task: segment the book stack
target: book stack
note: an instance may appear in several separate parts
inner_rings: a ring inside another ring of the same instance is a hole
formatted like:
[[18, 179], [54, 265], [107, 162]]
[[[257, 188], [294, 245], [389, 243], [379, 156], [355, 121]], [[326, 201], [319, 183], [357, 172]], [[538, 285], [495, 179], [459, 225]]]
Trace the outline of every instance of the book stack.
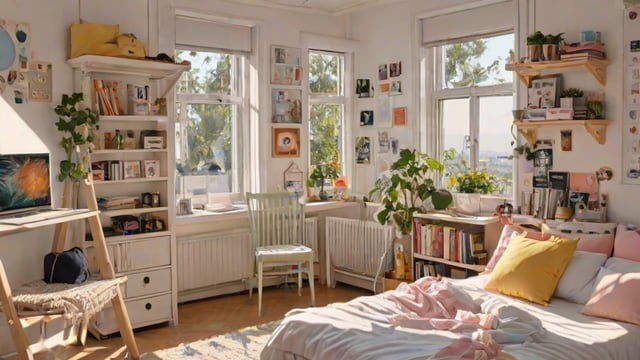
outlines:
[[576, 120], [584, 120], [588, 119], [588, 112], [586, 106], [575, 106], [574, 108], [574, 112], [573, 119]]
[[121, 82], [117, 81], [94, 79], [93, 82], [96, 108], [101, 115], [123, 115], [125, 114], [119, 95], [119, 90], [121, 86]]
[[110, 197], [103, 197], [97, 198], [97, 202], [99, 209], [104, 210], [131, 209], [138, 207], [140, 202], [139, 197], [135, 196], [112, 196]]
[[560, 56], [561, 60], [578, 60], [594, 58], [597, 59], [605, 59], [604, 44], [600, 42], [595, 43], [584, 44], [570, 45], [564, 45], [560, 52]]

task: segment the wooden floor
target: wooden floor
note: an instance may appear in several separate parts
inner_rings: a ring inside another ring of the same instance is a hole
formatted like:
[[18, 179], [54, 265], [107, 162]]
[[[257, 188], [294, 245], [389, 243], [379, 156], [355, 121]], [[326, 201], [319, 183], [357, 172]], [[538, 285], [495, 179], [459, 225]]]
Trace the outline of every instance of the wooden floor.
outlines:
[[[264, 288], [263, 297], [263, 317], [257, 317], [257, 294], [255, 290], [251, 301], [247, 292], [222, 296], [178, 305], [179, 321], [178, 326], [156, 326], [135, 331], [135, 337], [141, 354], [164, 348], [173, 347], [182, 343], [203, 339], [222, 334], [248, 326], [280, 319], [291, 309], [299, 307], [308, 307], [310, 304], [309, 287], [304, 285], [301, 298], [297, 294], [297, 289], [294, 285]], [[87, 344], [84, 348], [73, 346], [54, 349], [51, 353], [37, 355], [35, 359], [125, 359], [125, 349], [121, 338], [117, 336], [104, 340], [97, 340], [88, 334]], [[330, 303], [347, 301], [361, 295], [371, 295], [372, 291], [338, 283], [336, 287], [332, 289], [316, 283], [316, 306], [323, 306]]]

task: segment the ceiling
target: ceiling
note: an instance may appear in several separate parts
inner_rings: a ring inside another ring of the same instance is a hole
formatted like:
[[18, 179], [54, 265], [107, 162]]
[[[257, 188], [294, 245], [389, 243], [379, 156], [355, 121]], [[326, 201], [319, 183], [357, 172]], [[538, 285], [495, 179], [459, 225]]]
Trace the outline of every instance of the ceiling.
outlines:
[[335, 15], [339, 15], [366, 8], [373, 7], [400, 1], [401, 0], [225, 0], [229, 2], [249, 4], [265, 6], [269, 7], [282, 8], [297, 11], [328, 14]]

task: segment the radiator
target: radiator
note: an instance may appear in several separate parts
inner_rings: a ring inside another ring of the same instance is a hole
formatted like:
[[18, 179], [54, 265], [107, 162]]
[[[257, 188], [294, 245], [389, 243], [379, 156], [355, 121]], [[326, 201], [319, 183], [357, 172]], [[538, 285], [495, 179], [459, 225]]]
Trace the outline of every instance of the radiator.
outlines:
[[235, 281], [251, 278], [253, 270], [253, 261], [251, 240], [249, 231], [245, 229], [233, 231], [177, 238], [177, 261], [178, 291], [190, 290]]
[[[327, 284], [333, 287], [337, 280], [336, 274], [347, 274], [358, 279], [373, 282], [374, 293], [381, 273], [389, 268], [391, 263], [391, 253], [393, 237], [393, 227], [370, 221], [332, 217], [326, 217], [326, 230], [325, 234], [327, 254]], [[359, 287], [359, 283], [348, 282]]]
[[317, 244], [318, 244], [318, 217], [306, 217], [305, 220], [305, 233], [301, 242], [303, 246], [304, 245], [314, 250], [314, 262], [319, 262], [319, 253]]

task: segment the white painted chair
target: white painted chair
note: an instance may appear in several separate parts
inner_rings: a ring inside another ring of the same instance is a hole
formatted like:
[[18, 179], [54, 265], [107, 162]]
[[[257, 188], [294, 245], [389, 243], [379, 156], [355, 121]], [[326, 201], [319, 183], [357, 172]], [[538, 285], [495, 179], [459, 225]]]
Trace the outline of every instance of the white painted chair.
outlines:
[[[295, 193], [283, 192], [274, 192], [270, 193], [246, 193], [252, 242], [255, 253], [255, 265], [254, 278], [257, 277], [258, 295], [258, 315], [262, 316], [262, 290], [264, 278], [274, 276], [286, 276], [297, 273], [298, 279], [298, 295], [301, 296], [302, 278], [302, 273], [306, 273], [308, 278], [311, 297], [311, 304], [315, 307], [314, 277], [313, 270], [314, 250], [306, 246], [300, 244], [304, 231], [304, 206], [299, 200]], [[250, 283], [250, 297], [252, 297], [253, 283]]]

